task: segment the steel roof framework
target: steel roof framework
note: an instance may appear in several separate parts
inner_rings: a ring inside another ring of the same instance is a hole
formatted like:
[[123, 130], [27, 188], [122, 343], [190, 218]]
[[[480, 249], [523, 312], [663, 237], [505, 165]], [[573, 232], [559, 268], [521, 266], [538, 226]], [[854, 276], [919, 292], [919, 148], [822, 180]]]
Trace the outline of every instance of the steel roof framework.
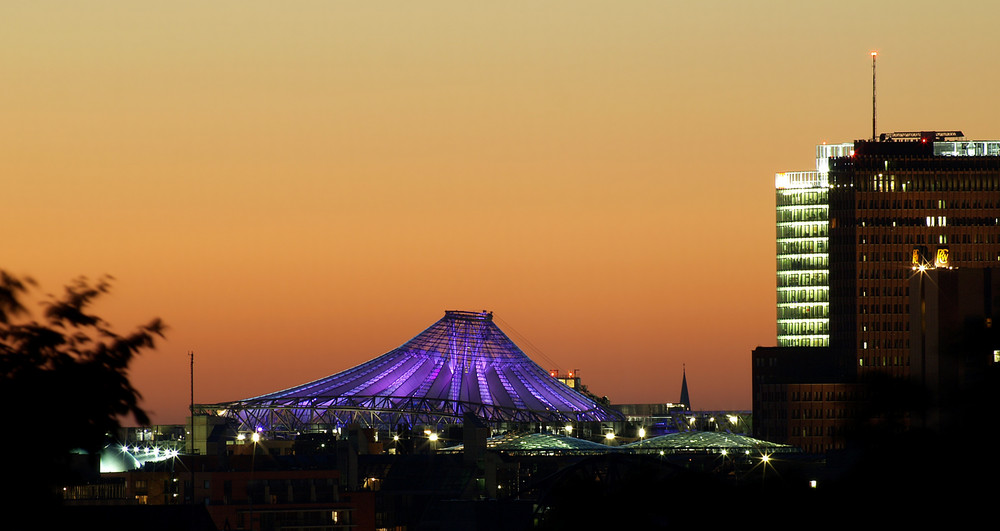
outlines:
[[622, 416], [558, 381], [524, 354], [493, 322], [491, 313], [448, 311], [443, 318], [403, 345], [370, 361], [322, 379], [273, 393], [228, 403], [197, 406], [199, 410], [236, 419], [244, 430], [277, 432], [306, 430], [315, 425], [340, 426], [354, 422], [367, 427], [393, 428], [397, 426], [438, 425], [460, 423], [467, 412], [488, 423], [622, 421]]

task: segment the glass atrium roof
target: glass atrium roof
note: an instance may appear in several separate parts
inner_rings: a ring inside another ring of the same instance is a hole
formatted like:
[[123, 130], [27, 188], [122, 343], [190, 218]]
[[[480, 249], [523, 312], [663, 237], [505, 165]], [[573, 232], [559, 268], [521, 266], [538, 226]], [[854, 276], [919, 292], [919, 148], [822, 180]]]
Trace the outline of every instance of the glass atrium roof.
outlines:
[[636, 442], [623, 446], [629, 450], [649, 450], [673, 452], [684, 451], [706, 452], [727, 450], [728, 451], [740, 450], [797, 451], [794, 447], [765, 441], [746, 436], [723, 432], [690, 431], [673, 433]]
[[[558, 435], [547, 433], [531, 433], [520, 435], [508, 434], [487, 439], [486, 444], [488, 450], [504, 453], [520, 454], [524, 453], [539, 454], [594, 453], [605, 453], [616, 450], [616, 448], [594, 442], [563, 435]], [[454, 453], [464, 451], [464, 444], [442, 449], [441, 453]]]

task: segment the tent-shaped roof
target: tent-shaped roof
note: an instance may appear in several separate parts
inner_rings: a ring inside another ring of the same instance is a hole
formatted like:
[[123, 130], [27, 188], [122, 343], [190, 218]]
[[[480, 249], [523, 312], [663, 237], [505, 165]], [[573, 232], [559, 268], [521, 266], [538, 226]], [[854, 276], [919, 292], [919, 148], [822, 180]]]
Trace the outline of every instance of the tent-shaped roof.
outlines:
[[551, 377], [548, 372], [533, 362], [494, 324], [491, 312], [447, 311], [443, 318], [403, 345], [377, 358], [334, 375], [285, 390], [231, 403], [201, 406], [206, 410], [237, 418], [247, 429], [296, 430], [315, 424], [339, 425], [350, 422], [391, 427], [399, 425], [458, 423], [467, 411], [488, 422], [528, 422], [607, 421], [620, 420], [622, 416]]
[[[527, 434], [508, 434], [487, 439], [486, 444], [488, 449], [497, 452], [512, 454], [545, 455], [591, 453], [607, 453], [618, 450], [617, 448], [569, 436], [546, 433], [531, 433]], [[441, 453], [458, 453], [464, 451], [464, 443], [440, 450]]]
[[753, 438], [743, 435], [721, 432], [693, 431], [687, 431], [668, 434], [628, 444], [624, 448], [635, 451], [697, 452], [750, 451], [785, 452], [798, 451], [794, 447]]

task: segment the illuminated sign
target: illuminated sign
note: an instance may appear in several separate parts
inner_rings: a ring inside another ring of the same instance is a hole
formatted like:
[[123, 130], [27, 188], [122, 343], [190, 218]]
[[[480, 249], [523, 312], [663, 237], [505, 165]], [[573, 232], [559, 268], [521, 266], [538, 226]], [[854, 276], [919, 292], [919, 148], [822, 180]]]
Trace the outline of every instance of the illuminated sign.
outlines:
[[935, 262], [935, 268], [945, 268], [949, 267], [949, 250], [946, 248], [938, 248], [936, 253]]

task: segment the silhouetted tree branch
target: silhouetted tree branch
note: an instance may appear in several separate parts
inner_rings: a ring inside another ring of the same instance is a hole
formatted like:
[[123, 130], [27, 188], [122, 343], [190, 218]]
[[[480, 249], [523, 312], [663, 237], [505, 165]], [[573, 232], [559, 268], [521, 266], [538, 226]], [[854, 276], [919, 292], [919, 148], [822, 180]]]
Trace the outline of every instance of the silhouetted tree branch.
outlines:
[[68, 474], [68, 455], [74, 448], [96, 453], [104, 446], [107, 435], [118, 429], [122, 418], [132, 415], [139, 424], [148, 424], [149, 417], [139, 404], [141, 396], [128, 379], [129, 364], [141, 351], [154, 349], [156, 336], [162, 337], [166, 326], [157, 318], [124, 335], [116, 334], [107, 322], [91, 312], [92, 303], [110, 290], [111, 277], [103, 277], [94, 284], [82, 277], [67, 286], [61, 296], [51, 296], [43, 305], [43, 322], [36, 321], [23, 302], [36, 283], [31, 279], [0, 271], [0, 403], [4, 404], [6, 429], [0, 439], [0, 452], [12, 465], [13, 481], [7, 481], [8, 487], [16, 488], [13, 497], [26, 499], [59, 484]]

